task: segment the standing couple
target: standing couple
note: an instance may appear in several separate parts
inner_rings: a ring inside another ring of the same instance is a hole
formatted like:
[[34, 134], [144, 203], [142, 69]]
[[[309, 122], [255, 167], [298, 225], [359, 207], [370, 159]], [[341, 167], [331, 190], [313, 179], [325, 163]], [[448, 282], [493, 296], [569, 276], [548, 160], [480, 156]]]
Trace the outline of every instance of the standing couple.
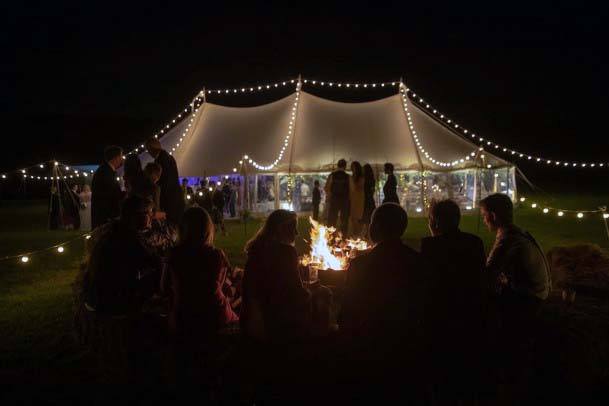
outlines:
[[[338, 226], [339, 231], [344, 235], [361, 236], [365, 234], [366, 225], [369, 224], [371, 215], [375, 207], [374, 197], [376, 180], [371, 165], [366, 163], [363, 167], [358, 161], [352, 161], [351, 166], [352, 176], [346, 173], [347, 160], [340, 159], [337, 164], [337, 169], [330, 174], [325, 186], [326, 202], [328, 209], [328, 215], [327, 219], [328, 225], [334, 227]], [[397, 192], [397, 181], [393, 172], [394, 166], [390, 163], [386, 163], [384, 168], [388, 178], [383, 188], [384, 196], [383, 203], [390, 202], [399, 203]]]

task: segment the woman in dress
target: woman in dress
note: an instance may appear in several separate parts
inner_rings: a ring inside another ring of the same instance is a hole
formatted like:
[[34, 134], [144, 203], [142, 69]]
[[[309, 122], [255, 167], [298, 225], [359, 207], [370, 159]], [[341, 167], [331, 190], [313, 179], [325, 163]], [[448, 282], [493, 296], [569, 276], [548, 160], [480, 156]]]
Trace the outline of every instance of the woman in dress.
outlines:
[[364, 235], [366, 234], [371, 219], [372, 213], [375, 208], [375, 203], [374, 196], [375, 192], [376, 180], [374, 175], [373, 170], [370, 164], [365, 164], [363, 168], [364, 176], [364, 209], [362, 221], [364, 228]]
[[365, 193], [364, 192], [364, 176], [361, 164], [357, 161], [352, 161], [351, 168], [352, 175], [349, 179], [349, 200], [350, 204], [349, 219], [349, 225], [350, 235], [355, 236], [361, 236], [362, 230], [362, 221], [364, 214]]
[[397, 180], [394, 174], [394, 168], [393, 164], [389, 163], [385, 163], [384, 167], [384, 171], [387, 176], [387, 179], [383, 187], [384, 198], [383, 203], [391, 202], [395, 203], [400, 204], [399, 199], [397, 193]]

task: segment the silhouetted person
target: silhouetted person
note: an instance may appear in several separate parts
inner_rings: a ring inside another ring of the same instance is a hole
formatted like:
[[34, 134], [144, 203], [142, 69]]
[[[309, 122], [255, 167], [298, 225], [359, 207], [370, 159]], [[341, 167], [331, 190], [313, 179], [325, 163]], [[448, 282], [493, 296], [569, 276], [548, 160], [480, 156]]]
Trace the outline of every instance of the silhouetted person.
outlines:
[[172, 250], [169, 262], [171, 293], [169, 321], [174, 340], [179, 377], [178, 382], [195, 380], [201, 373], [204, 368], [211, 368], [214, 355], [218, 356], [218, 331], [232, 322], [238, 321], [237, 315], [233, 312], [228, 298], [224, 295], [222, 288], [230, 267], [228, 260], [223, 251], [213, 246], [214, 226], [208, 213], [200, 207], [191, 207], [185, 211], [180, 226], [178, 245]]
[[405, 210], [395, 203], [387, 203], [378, 207], [373, 213], [370, 228], [370, 238], [375, 244], [374, 248], [352, 260], [348, 269], [341, 314], [341, 328], [349, 339], [345, 343], [351, 347], [349, 358], [354, 362], [353, 367], [356, 381], [385, 385], [391, 382], [400, 382], [400, 385], [413, 383], [424, 376], [424, 367], [418, 357], [424, 353], [424, 345], [422, 333], [423, 309], [423, 300], [425, 296], [424, 275], [429, 272], [428, 265], [420, 254], [407, 246], [400, 240], [407, 227], [408, 219]]
[[104, 161], [98, 168], [93, 176], [91, 187], [92, 191], [91, 210], [91, 220], [93, 229], [119, 216], [120, 210], [120, 206], [123, 196], [117, 177], [116, 170], [121, 167], [124, 161], [121, 148], [117, 146], [108, 146], [104, 152]]
[[120, 218], [98, 228], [91, 240], [92, 245], [83, 277], [83, 300], [88, 314], [94, 315], [93, 319], [96, 326], [93, 333], [99, 335], [95, 341], [100, 358], [103, 362], [113, 366], [112, 379], [122, 380], [145, 376], [152, 370], [148, 367], [151, 360], [151, 348], [156, 344], [155, 336], [146, 329], [142, 309], [143, 303], [150, 298], [158, 286], [161, 260], [143, 245], [140, 235], [150, 227], [152, 216], [152, 203], [135, 195], [125, 199], [121, 208]]
[[314, 180], [314, 186], [312, 196], [312, 218], [317, 221], [319, 220], [319, 208], [321, 201], [321, 192], [320, 185], [318, 180]]
[[179, 223], [185, 207], [184, 195], [180, 186], [176, 161], [168, 152], [163, 149], [157, 138], [149, 138], [145, 145], [147, 150], [154, 159], [156, 163], [160, 165], [162, 169], [162, 173], [158, 183], [161, 191], [160, 196], [160, 209], [166, 213], [167, 220], [175, 224]]
[[243, 285], [243, 306], [241, 316], [242, 331], [249, 337], [259, 341], [283, 343], [299, 339], [308, 333], [310, 320], [310, 296], [308, 291], [302, 286], [298, 269], [298, 255], [293, 245], [297, 234], [297, 218], [296, 213], [284, 210], [276, 210], [270, 214], [265, 223], [255, 236], [246, 244], [247, 261], [245, 267]]
[[480, 210], [485, 223], [490, 231], [496, 232], [496, 239], [487, 259], [487, 276], [490, 282], [490, 289], [499, 325], [498, 339], [503, 357], [503, 365], [508, 375], [508, 380], [527, 380], [526, 372], [530, 371], [527, 358], [530, 354], [538, 325], [538, 314], [551, 289], [551, 279], [549, 267], [542, 249], [532, 236], [513, 224], [513, 205], [510, 198], [503, 194], [493, 194], [480, 201]]
[[134, 191], [142, 187], [142, 183], [144, 182], [144, 174], [142, 169], [141, 162], [137, 154], [131, 154], [126, 157], [124, 162], [123, 171], [123, 177], [125, 189], [127, 195], [131, 195]]
[[389, 163], [385, 163], [384, 168], [384, 172], [387, 176], [387, 179], [383, 187], [384, 198], [383, 203], [393, 202], [399, 204], [399, 199], [397, 193], [397, 180], [394, 174], [394, 168], [393, 164]]
[[367, 234], [369, 225], [371, 220], [372, 213], [376, 207], [374, 196], [375, 195], [376, 181], [372, 168], [370, 164], [365, 164], [363, 168], [364, 178], [364, 209], [362, 219], [362, 223], [364, 226], [364, 235]]
[[486, 294], [485, 273], [485, 254], [482, 240], [476, 236], [459, 230], [461, 212], [458, 205], [453, 200], [442, 200], [431, 205], [429, 213], [429, 228], [433, 237], [423, 238], [421, 242], [421, 253], [433, 267], [428, 277], [428, 306], [426, 306], [426, 316], [433, 372], [432, 378], [437, 387], [437, 395], [453, 398], [462, 392], [462, 397], [478, 389], [477, 378], [481, 372], [481, 356], [483, 352], [483, 316], [486, 309], [484, 299]]
[[337, 164], [337, 169], [330, 174], [325, 184], [326, 200], [328, 207], [328, 225], [334, 227], [338, 227], [338, 229], [343, 235], [347, 236], [349, 216], [349, 181], [350, 177], [346, 172], [346, 167], [347, 163], [344, 159], [340, 159]]

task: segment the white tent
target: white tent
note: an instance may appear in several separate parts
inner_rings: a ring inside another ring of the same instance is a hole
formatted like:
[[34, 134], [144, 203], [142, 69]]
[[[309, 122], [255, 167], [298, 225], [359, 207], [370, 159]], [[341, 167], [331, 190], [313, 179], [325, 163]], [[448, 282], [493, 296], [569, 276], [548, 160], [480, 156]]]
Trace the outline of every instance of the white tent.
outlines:
[[[408, 209], [424, 207], [429, 198], [449, 196], [459, 201], [464, 208], [473, 207], [484, 194], [503, 191], [515, 199], [514, 165], [480, 148], [414, 104], [401, 84], [399, 94], [365, 103], [345, 103], [324, 99], [300, 90], [300, 83], [294, 93], [272, 103], [254, 107], [231, 107], [205, 102], [192, 109], [192, 113], [161, 137], [162, 146], [172, 153], [176, 160], [180, 176], [195, 178], [238, 176], [242, 183], [248, 183], [250, 196], [242, 201], [256, 211], [265, 211], [283, 205], [292, 205], [299, 192], [289, 190], [305, 183], [304, 189], [312, 189], [313, 179], [323, 181], [338, 159], [372, 164], [377, 170], [386, 162], [394, 163], [405, 205]], [[275, 190], [263, 192], [266, 202], [260, 202], [260, 185]], [[299, 202], [295, 209], [307, 209]]]

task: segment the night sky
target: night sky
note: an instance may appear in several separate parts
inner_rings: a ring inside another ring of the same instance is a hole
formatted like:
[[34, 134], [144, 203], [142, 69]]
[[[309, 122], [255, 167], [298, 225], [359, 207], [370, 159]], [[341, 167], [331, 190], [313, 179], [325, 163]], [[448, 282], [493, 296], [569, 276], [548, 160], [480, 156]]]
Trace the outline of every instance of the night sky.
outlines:
[[[129, 149], [155, 132], [188, 103], [201, 88], [237, 87], [302, 76], [330, 81], [389, 81], [405, 77], [408, 85], [457, 122], [498, 143], [533, 154], [564, 160], [609, 160], [606, 124], [609, 102], [607, 42], [609, 31], [609, 6], [564, 2], [491, 5], [487, 3], [445, 6], [412, 6], [402, 1], [398, 7], [365, 7], [354, 2], [338, 9], [319, 9], [300, 1], [297, 8], [286, 10], [256, 8], [212, 9], [200, 2], [199, 8], [176, 2], [163, 6], [115, 4], [68, 5], [58, 1], [25, 4], [3, 4], [3, 46], [1, 115], [4, 141], [15, 143], [10, 153], [6, 149], [0, 167], [5, 170], [53, 158], [72, 163], [99, 162], [105, 144], [116, 143]], [[248, 105], [271, 101], [287, 94], [283, 90], [256, 97], [218, 96], [209, 100], [221, 104]], [[521, 167], [535, 181], [552, 178], [576, 179], [567, 170], [541, 171], [525, 164]], [[378, 96], [360, 92], [324, 92], [323, 96], [345, 101], [359, 101]], [[606, 182], [607, 169], [594, 177]], [[576, 173], [592, 173], [584, 168]]]

